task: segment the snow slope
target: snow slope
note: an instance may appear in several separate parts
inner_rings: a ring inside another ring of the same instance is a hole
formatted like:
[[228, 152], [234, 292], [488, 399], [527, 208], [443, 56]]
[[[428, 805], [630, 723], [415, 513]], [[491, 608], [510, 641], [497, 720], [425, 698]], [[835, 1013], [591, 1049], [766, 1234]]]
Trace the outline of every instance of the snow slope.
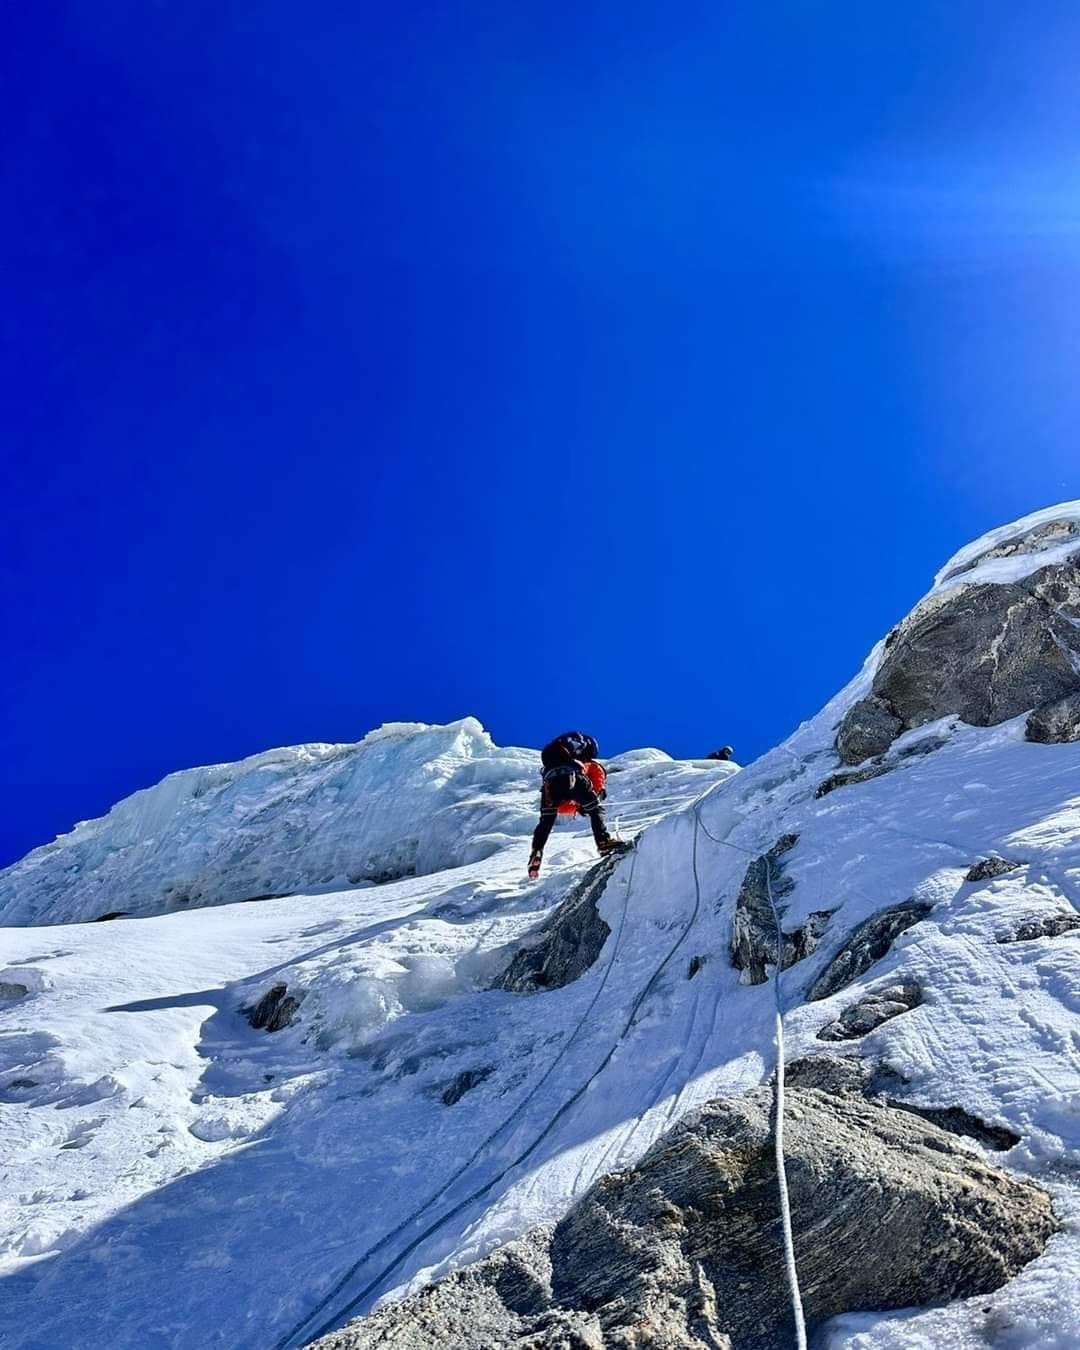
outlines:
[[[837, 767], [832, 734], [845, 709], [869, 687], [880, 646], [851, 685], [784, 744], [747, 769], [635, 753], [613, 763], [611, 814], [639, 844], [620, 864], [599, 905], [612, 931], [596, 964], [571, 985], [532, 996], [486, 990], [493, 973], [592, 860], [592, 845], [581, 828], [558, 827], [541, 885], [529, 888], [521, 875], [535, 789], [525, 752], [466, 753], [465, 764], [520, 763], [522, 773], [437, 791], [438, 809], [469, 820], [453, 847], [504, 836], [454, 868], [380, 884], [122, 921], [4, 929], [0, 987], [27, 992], [0, 1005], [0, 1126], [5, 1163], [0, 1215], [4, 1347], [260, 1347], [298, 1345], [385, 1297], [470, 1260], [539, 1221], [557, 1217], [597, 1176], [631, 1162], [681, 1114], [710, 1097], [760, 1083], [774, 1068], [773, 989], [741, 984], [727, 957], [734, 900], [749, 861], [790, 831], [800, 840], [784, 857], [790, 930], [815, 911], [836, 911], [818, 952], [782, 975], [788, 1058], [826, 1049], [815, 1034], [863, 992], [906, 980], [922, 984], [925, 1002], [863, 1038], [859, 1048], [896, 1072], [899, 1095], [924, 1105], [958, 1106], [1021, 1137], [1000, 1161], [1049, 1187], [1064, 1227], [1043, 1256], [997, 1294], [940, 1309], [837, 1318], [820, 1337], [827, 1350], [1078, 1346], [1080, 1326], [1080, 934], [1009, 942], [1028, 921], [1080, 912], [1080, 744], [1040, 746], [1023, 740], [1023, 719], [981, 729], [948, 720], [907, 734], [893, 747], [889, 774], [816, 798], [815, 787]], [[870, 913], [915, 895], [933, 909], [851, 988], [814, 1004], [804, 996], [852, 927]], [[306, 994], [296, 1024], [273, 1035], [252, 1030], [238, 1010], [279, 981]], [[977, 560], [1032, 527], [1027, 520], [964, 549], [964, 565], [1030, 567], [1030, 555]], [[436, 747], [478, 739], [473, 723], [390, 738], [408, 763], [417, 735]], [[967, 882], [970, 865], [995, 852], [1020, 864], [995, 880]], [[228, 848], [228, 820], [203, 820], [202, 833]], [[53, 887], [42, 912], [59, 918], [65, 892]], [[932, 736], [945, 744], [925, 756], [902, 752]]]

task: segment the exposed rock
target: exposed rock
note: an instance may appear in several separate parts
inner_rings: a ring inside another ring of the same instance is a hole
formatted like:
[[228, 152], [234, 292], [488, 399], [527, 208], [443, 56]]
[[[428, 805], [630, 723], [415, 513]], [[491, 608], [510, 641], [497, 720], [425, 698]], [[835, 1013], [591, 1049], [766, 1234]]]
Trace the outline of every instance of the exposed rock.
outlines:
[[[1037, 1188], [996, 1171], [954, 1145], [945, 1133], [885, 1106], [796, 1087], [789, 1092], [786, 1149], [795, 1243], [809, 1327], [851, 1309], [901, 1307], [990, 1292], [1041, 1251], [1055, 1227], [1048, 1197]], [[790, 1315], [780, 1245], [769, 1089], [758, 1089], [737, 1099], [712, 1102], [652, 1147], [634, 1170], [602, 1179], [556, 1228], [551, 1247], [553, 1295], [561, 1304], [595, 1312], [606, 1334], [679, 1318], [695, 1287], [710, 1287], [717, 1331], [728, 1334], [736, 1350], [757, 1350], [791, 1345]]]
[[[730, 959], [733, 967], [743, 972], [743, 983], [760, 984], [769, 979], [768, 970], [777, 962], [777, 917], [782, 918], [786, 907], [783, 902], [795, 883], [786, 875], [781, 857], [798, 842], [798, 834], [784, 834], [766, 854], [753, 860], [747, 869], [736, 900], [730, 944]], [[834, 910], [812, 912], [802, 927], [782, 934], [781, 968], [786, 969], [810, 955], [816, 948]], [[773, 914], [773, 901], [778, 914]]]
[[807, 996], [809, 1001], [816, 1001], [830, 996], [850, 984], [886, 954], [897, 936], [927, 916], [933, 906], [925, 902], [911, 899], [877, 912], [858, 925], [840, 950], [813, 984]]
[[953, 713], [972, 725], [992, 725], [1080, 691], [1080, 560], [1075, 555], [1012, 583], [960, 585], [931, 595], [899, 625], [875, 675], [870, 697], [853, 705], [839, 727], [835, 745], [843, 762], [851, 764], [884, 751], [900, 732]]
[[857, 1054], [819, 1053], [790, 1062], [786, 1067], [786, 1081], [789, 1087], [811, 1087], [835, 1094], [850, 1093], [874, 1099], [891, 1107], [920, 1117], [947, 1132], [973, 1138], [990, 1149], [1005, 1151], [1020, 1142], [1020, 1136], [1004, 1126], [989, 1124], [959, 1106], [940, 1107], [924, 1106], [888, 1095], [909, 1081], [884, 1064], [869, 1061]]
[[[539, 1228], [475, 1264], [456, 1272], [401, 1303], [389, 1305], [313, 1343], [320, 1350], [438, 1350], [495, 1350], [499, 1347], [523, 1347], [523, 1337], [533, 1331], [550, 1310], [550, 1229]], [[592, 1341], [564, 1339], [565, 1346], [591, 1350], [603, 1346], [597, 1335]], [[592, 1319], [582, 1318], [585, 1329]], [[536, 1341], [537, 1350], [546, 1342]]]
[[1028, 741], [1046, 744], [1068, 743], [1080, 740], [1080, 691], [1040, 704], [1028, 717], [1025, 729], [1025, 736]]
[[1021, 1136], [1005, 1127], [988, 1124], [960, 1107], [929, 1107], [917, 1105], [906, 1101], [889, 1098], [887, 1103], [896, 1109], [908, 1112], [928, 1121], [947, 1132], [973, 1138], [991, 1150], [1005, 1151], [1013, 1147], [1021, 1141]]
[[998, 942], [1002, 944], [1035, 940], [1042, 938], [1054, 938], [1080, 929], [1080, 914], [1060, 913], [1022, 923], [1013, 934], [998, 938]]
[[244, 1010], [250, 1025], [256, 1029], [264, 1029], [270, 1032], [280, 1031], [292, 1023], [304, 997], [304, 993], [290, 994], [284, 981], [275, 984], [252, 1006]]
[[477, 1069], [467, 1069], [458, 1074], [447, 1086], [441, 1094], [441, 1099], [445, 1105], [450, 1106], [459, 1101], [467, 1092], [487, 1079], [494, 1070], [493, 1066], [485, 1066]]
[[926, 735], [895, 751], [887, 757], [879, 756], [857, 768], [831, 774], [815, 789], [815, 798], [820, 799], [838, 788], [870, 781], [889, 772], [908, 759], [926, 756], [943, 747], [947, 742], [947, 736]]
[[1025, 865], [1022, 861], [1012, 860], [993, 855], [985, 858], [974, 864], [965, 875], [965, 881], [969, 883], [975, 883], [993, 879], [1015, 870]]
[[15, 1001], [20, 1000], [28, 996], [29, 990], [26, 985], [16, 982], [0, 981], [0, 1000]]
[[780, 858], [798, 842], [798, 834], [785, 834], [763, 855], [752, 860], [746, 871], [736, 899], [730, 944], [731, 965], [744, 973], [744, 983], [761, 984], [767, 979], [767, 967], [777, 962], [777, 916], [773, 909], [774, 902], [779, 913], [783, 912], [782, 900], [792, 891], [794, 883], [786, 874]]
[[902, 720], [884, 699], [872, 695], [855, 703], [844, 717], [837, 735], [836, 746], [842, 762], [851, 765], [884, 753], [904, 729]]
[[[602, 1178], [553, 1230], [539, 1229], [482, 1261], [317, 1343], [321, 1350], [626, 1350], [644, 1346], [660, 1350], [785, 1350], [793, 1341], [780, 1231], [772, 1124], [773, 1093], [761, 1087], [734, 1099], [712, 1101], [668, 1132], [633, 1169]], [[989, 1293], [1041, 1252], [1056, 1227], [1048, 1196], [1035, 1185], [995, 1170], [918, 1116], [858, 1097], [791, 1085], [788, 1094], [786, 1154], [794, 1237], [809, 1330], [846, 1311], [906, 1307]], [[790, 1067], [789, 1084], [814, 1069], [804, 1061]], [[823, 1056], [827, 1073], [847, 1074], [842, 1061]]]
[[895, 758], [901, 761], [930, 755], [948, 744], [950, 738], [946, 735], [926, 735], [894, 751]]
[[526, 993], [561, 987], [579, 978], [597, 959], [610, 932], [609, 926], [598, 912], [598, 901], [619, 862], [617, 855], [602, 859], [575, 885], [536, 934], [526, 939], [527, 945], [517, 952], [507, 967], [493, 982], [492, 988]]
[[803, 926], [797, 929], [784, 933], [784, 952], [782, 969], [786, 969], [790, 966], [807, 958], [816, 950], [835, 910], [812, 911]]
[[851, 1092], [862, 1096], [868, 1091], [870, 1076], [870, 1066], [857, 1054], [843, 1054], [818, 1053], [792, 1061], [785, 1066], [786, 1083], [790, 1087], [806, 1087], [834, 1093]]
[[877, 992], [869, 993], [857, 1002], [844, 1009], [839, 1018], [821, 1029], [817, 1034], [817, 1039], [829, 1041], [856, 1039], [867, 1034], [885, 1022], [920, 1005], [922, 998], [920, 987], [916, 984], [897, 984]]
[[815, 791], [815, 798], [820, 799], [834, 791], [838, 788], [869, 781], [888, 772], [888, 766], [883, 763], [874, 763], [873, 765], [851, 771], [834, 773], [830, 775], [820, 783]]
[[129, 911], [121, 911], [117, 910], [107, 912], [97, 916], [94, 922], [104, 922], [113, 921], [129, 915]]
[[701, 970], [707, 958], [700, 955], [693, 955], [689, 961], [687, 971], [687, 979], [693, 979]]

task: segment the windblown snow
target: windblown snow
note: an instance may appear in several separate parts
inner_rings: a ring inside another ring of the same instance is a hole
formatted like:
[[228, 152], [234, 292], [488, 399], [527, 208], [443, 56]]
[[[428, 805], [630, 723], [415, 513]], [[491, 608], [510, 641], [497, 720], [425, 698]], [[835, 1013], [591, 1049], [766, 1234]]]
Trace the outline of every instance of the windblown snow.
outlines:
[[[611, 760], [609, 819], [638, 845], [618, 866], [599, 903], [611, 932], [596, 963], [572, 984], [530, 995], [491, 989], [493, 979], [594, 859], [587, 828], [559, 824], [538, 886], [522, 875], [536, 804], [536, 752], [498, 748], [473, 718], [444, 727], [392, 724], [354, 746], [307, 746], [171, 776], [0, 874], [0, 1122], [4, 1184], [0, 1193], [0, 1343], [9, 1348], [292, 1347], [563, 1212], [598, 1176], [634, 1162], [679, 1116], [710, 1098], [762, 1083], [774, 1070], [773, 989], [742, 984], [728, 957], [734, 902], [749, 861], [792, 833], [785, 929], [832, 910], [821, 948], [781, 977], [789, 1059], [821, 1051], [817, 1033], [863, 994], [903, 982], [921, 986], [922, 1004], [872, 1030], [861, 1044], [896, 1075], [898, 1094], [921, 1106], [959, 1107], [1021, 1140], [995, 1160], [1049, 1188], [1063, 1226], [1044, 1254], [995, 1295], [930, 1310], [852, 1314], [827, 1325], [820, 1343], [832, 1350], [1078, 1346], [1080, 1341], [1080, 933], [1069, 926], [1080, 913], [1080, 744], [1037, 745], [1023, 739], [1024, 718], [981, 729], [950, 719], [907, 733], [890, 751], [891, 772], [819, 797], [815, 789], [836, 767], [834, 727], [872, 680], [880, 645], [852, 684], [782, 745], [748, 768], [639, 750]], [[1078, 502], [985, 535], [942, 569], [938, 586], [1013, 576], [1080, 548]], [[879, 909], [915, 898], [929, 909], [854, 985], [815, 1003], [805, 996], [853, 926]], [[290, 1025], [273, 1033], [251, 1027], [243, 1011], [280, 984], [297, 1000]], [[972, 865], [997, 856], [1013, 865], [983, 880], [967, 880]], [[87, 923], [112, 911], [145, 917]]]

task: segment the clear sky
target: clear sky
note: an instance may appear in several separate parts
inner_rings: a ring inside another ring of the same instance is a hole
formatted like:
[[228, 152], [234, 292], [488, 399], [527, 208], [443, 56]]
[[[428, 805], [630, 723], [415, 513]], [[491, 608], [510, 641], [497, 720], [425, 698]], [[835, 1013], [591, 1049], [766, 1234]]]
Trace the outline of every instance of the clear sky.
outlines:
[[737, 4], [363, 3], [63, 1], [21, 6], [4, 39], [0, 497], [0, 863], [174, 769], [306, 740], [354, 740], [380, 721], [480, 717], [500, 742], [534, 744], [573, 724], [595, 732], [606, 752], [649, 743], [689, 756], [729, 740], [749, 760], [821, 706], [957, 546], [986, 528], [1080, 491], [1080, 11], [1074, 3]]

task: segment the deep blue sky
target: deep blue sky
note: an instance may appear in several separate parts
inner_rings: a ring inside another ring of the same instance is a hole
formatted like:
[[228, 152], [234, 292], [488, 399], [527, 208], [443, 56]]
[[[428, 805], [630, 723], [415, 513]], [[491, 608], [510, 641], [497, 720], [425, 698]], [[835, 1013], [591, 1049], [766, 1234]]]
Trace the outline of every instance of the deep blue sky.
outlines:
[[45, 3], [21, 7], [4, 40], [0, 542], [0, 863], [174, 769], [304, 740], [354, 740], [381, 720], [480, 716], [500, 742], [536, 743], [571, 724], [594, 730], [607, 752], [644, 743], [691, 755], [729, 739], [748, 760], [820, 706], [956, 547], [985, 528], [1080, 491], [1080, 10], [1072, 3], [771, 4], [319, 3]]

